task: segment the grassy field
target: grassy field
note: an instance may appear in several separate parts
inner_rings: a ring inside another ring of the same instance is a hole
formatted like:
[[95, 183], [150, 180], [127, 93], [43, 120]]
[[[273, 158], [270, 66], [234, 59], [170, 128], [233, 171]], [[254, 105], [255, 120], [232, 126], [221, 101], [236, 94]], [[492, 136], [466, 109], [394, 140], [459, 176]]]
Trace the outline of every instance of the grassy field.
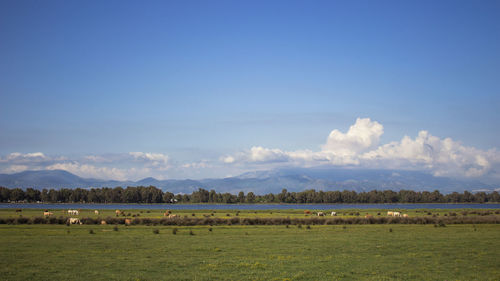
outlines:
[[0, 225], [0, 279], [5, 280], [361, 280], [500, 280], [500, 225], [487, 225], [451, 225], [444, 227], [435, 227], [431, 225], [381, 225], [313, 226], [309, 229], [305, 226], [214, 226], [173, 227], [167, 226], [117, 226], [118, 232], [113, 225]]
[[[244, 218], [250, 218], [259, 217], [266, 218], [279, 217], [302, 218], [315, 216], [314, 214], [306, 215], [303, 210], [285, 209], [287, 210], [169, 210], [174, 214], [191, 217], [202, 217], [206, 216], [227, 218], [237, 216]], [[391, 211], [398, 211], [407, 214], [411, 217], [432, 216], [432, 215], [445, 216], [452, 214], [461, 215], [466, 211], [468, 216], [473, 216], [479, 213], [488, 212], [499, 214], [500, 210], [496, 209], [482, 209], [480, 210], [468, 209], [397, 209], [397, 210], [391, 209]], [[328, 217], [332, 211], [336, 211], [338, 217], [354, 217], [358, 216], [363, 217], [368, 214], [375, 217], [380, 216], [386, 216], [388, 209], [346, 209], [340, 210], [330, 209], [332, 210], [316, 209], [312, 204], [310, 211], [313, 213], [319, 211], [325, 212]], [[53, 212], [55, 217], [63, 216], [66, 217], [77, 217], [81, 218], [85, 217], [96, 218], [115, 217], [115, 210], [98, 209], [100, 215], [96, 215], [93, 210], [82, 209], [79, 215], [68, 215], [67, 210], [55, 209], [48, 209]], [[4, 218], [8, 217], [15, 218], [20, 216], [29, 217], [38, 217], [43, 216], [44, 209], [22, 209], [22, 212], [16, 212], [15, 209], [0, 209], [0, 218]], [[125, 217], [154, 218], [162, 218], [166, 210], [148, 210], [129, 209], [123, 210]]]

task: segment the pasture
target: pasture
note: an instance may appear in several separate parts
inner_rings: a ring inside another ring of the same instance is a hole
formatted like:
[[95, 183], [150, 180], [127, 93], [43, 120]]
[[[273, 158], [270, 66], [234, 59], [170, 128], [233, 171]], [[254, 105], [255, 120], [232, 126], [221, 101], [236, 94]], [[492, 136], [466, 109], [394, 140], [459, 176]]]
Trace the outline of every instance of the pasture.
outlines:
[[[256, 217], [263, 218], [301, 218], [314, 217], [316, 212], [324, 212], [328, 218], [332, 211], [337, 211], [337, 217], [342, 217], [346, 218], [353, 217], [362, 217], [369, 215], [376, 217], [382, 217], [387, 216], [388, 209], [345, 209], [341, 210], [331, 209], [316, 209], [311, 204], [310, 214], [306, 214], [304, 210], [285, 209], [279, 210], [170, 210], [172, 214], [176, 214], [182, 217], [203, 217], [226, 218], [237, 216], [241, 218], [252, 218]], [[15, 218], [21, 216], [30, 218], [43, 216], [45, 210], [52, 212], [54, 217], [82, 217], [97, 218], [116, 217], [115, 209], [110, 210], [104, 209], [98, 209], [99, 214], [95, 214], [95, 209], [80, 209], [78, 215], [69, 215], [66, 209], [22, 209], [20, 213], [14, 209], [0, 209], [0, 218]], [[391, 209], [391, 211], [398, 211], [402, 213], [407, 214], [411, 217], [439, 216], [443, 217], [450, 216], [475, 216], [489, 212], [493, 214], [500, 214], [499, 209], [413, 209]], [[167, 209], [162, 210], [125, 209], [119, 217], [127, 217], [131, 218], [135, 217], [144, 218], [162, 218]]]
[[482, 280], [497, 280], [500, 275], [500, 225], [483, 224], [479, 225], [449, 225], [445, 227], [435, 227], [431, 225], [326, 225], [306, 227], [290, 226], [202, 226], [180, 227], [165, 226], [61, 225], [0, 225], [0, 279], [5, 280], [221, 280]]

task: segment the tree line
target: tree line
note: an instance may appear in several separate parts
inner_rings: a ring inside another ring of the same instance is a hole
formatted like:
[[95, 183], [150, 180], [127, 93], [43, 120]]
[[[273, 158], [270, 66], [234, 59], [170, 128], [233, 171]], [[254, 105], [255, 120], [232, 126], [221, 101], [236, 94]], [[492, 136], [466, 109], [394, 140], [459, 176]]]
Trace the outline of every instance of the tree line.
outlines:
[[284, 188], [281, 193], [273, 194], [257, 195], [252, 192], [246, 194], [242, 191], [237, 194], [225, 193], [218, 193], [213, 189], [209, 191], [201, 188], [189, 194], [175, 194], [167, 191], [165, 192], [153, 186], [139, 186], [135, 187], [98, 188], [86, 189], [79, 188], [73, 189], [47, 189], [39, 190], [31, 188], [25, 189], [0, 187], [0, 202], [33, 202], [56, 203], [477, 203], [500, 202], [500, 194], [496, 191], [490, 193], [482, 192], [473, 193], [466, 191], [462, 193], [455, 192], [448, 194], [442, 194], [437, 190], [432, 192], [424, 191], [401, 190], [397, 192], [392, 190], [362, 192], [350, 191], [317, 191], [313, 189], [297, 192], [289, 192]]

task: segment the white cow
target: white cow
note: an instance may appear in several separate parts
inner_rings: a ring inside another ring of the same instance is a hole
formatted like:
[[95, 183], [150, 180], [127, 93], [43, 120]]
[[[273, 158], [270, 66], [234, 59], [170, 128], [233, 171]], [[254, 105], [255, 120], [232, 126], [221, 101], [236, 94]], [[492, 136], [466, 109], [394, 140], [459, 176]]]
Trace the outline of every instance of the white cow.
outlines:
[[338, 214], [335, 212], [331, 212], [331, 216], [336, 216]]
[[99, 215], [99, 211], [97, 210], [94, 211], [96, 215]]
[[81, 225], [82, 223], [79, 218], [69, 218], [68, 221], [70, 224], [79, 224]]
[[79, 211], [77, 210], [68, 210], [68, 214], [75, 215], [79, 215]]
[[324, 212], [318, 212], [317, 215], [320, 216], [324, 216], [325, 215]]
[[388, 211], [387, 214], [389, 216], [394, 216], [394, 212], [390, 211]]
[[401, 213], [399, 212], [393, 212], [393, 216], [396, 217], [401, 217]]

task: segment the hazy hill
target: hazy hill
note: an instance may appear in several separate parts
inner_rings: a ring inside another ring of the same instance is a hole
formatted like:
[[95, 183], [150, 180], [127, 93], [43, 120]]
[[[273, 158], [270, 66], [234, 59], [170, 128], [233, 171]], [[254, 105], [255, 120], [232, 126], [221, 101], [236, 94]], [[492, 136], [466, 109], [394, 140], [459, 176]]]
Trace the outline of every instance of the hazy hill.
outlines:
[[436, 177], [426, 173], [413, 171], [377, 170], [349, 169], [339, 169], [329, 168], [306, 168], [284, 169], [246, 173], [236, 177], [217, 179], [189, 180], [158, 180], [151, 177], [136, 181], [114, 181], [86, 178], [82, 178], [66, 171], [59, 170], [41, 171], [29, 171], [13, 174], [0, 174], [0, 186], [12, 188], [16, 187], [25, 188], [31, 187], [39, 189], [48, 188], [77, 188], [131, 186], [147, 186], [152, 185], [167, 191], [178, 193], [190, 193], [199, 188], [214, 189], [218, 192], [228, 192], [235, 193], [242, 190], [246, 192], [252, 191], [259, 194], [280, 192], [284, 187], [290, 191], [299, 191], [307, 189], [326, 190], [344, 190], [367, 191], [375, 189], [380, 190], [389, 189], [393, 190], [408, 189], [419, 191], [439, 189], [443, 194], [455, 191], [494, 190], [496, 186], [489, 185], [478, 181], [460, 180], [442, 177]]

